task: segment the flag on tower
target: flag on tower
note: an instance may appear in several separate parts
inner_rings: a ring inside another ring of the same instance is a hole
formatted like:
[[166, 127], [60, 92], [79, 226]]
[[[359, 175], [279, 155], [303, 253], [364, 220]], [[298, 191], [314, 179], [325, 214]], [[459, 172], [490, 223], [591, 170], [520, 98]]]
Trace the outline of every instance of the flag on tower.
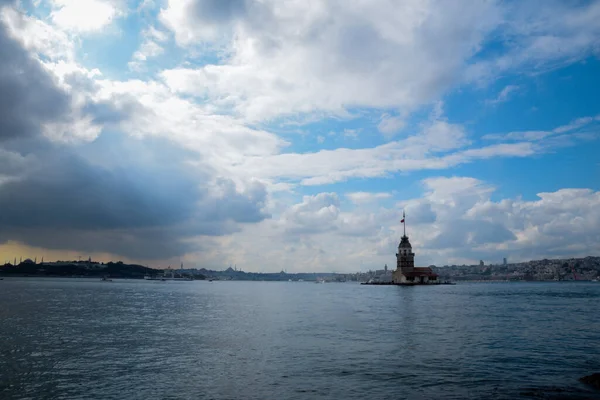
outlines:
[[405, 217], [405, 213], [403, 210], [403, 217], [401, 221], [402, 225], [403, 223], [403, 228], [404, 232], [403, 234], [404, 236], [402, 237], [406, 237], [406, 230]]

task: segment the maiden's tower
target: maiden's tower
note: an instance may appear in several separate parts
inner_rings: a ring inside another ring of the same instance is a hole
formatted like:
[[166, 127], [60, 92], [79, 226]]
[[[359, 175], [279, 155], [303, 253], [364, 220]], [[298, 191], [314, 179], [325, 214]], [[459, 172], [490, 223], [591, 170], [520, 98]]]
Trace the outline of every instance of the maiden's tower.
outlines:
[[406, 234], [406, 219], [403, 211], [403, 217], [401, 221], [403, 225], [404, 230], [398, 247], [398, 251], [396, 255], [397, 260], [396, 269], [393, 273], [392, 278], [393, 284], [407, 285], [426, 284], [438, 284], [438, 275], [433, 272], [431, 268], [427, 267], [414, 267], [414, 261], [415, 253], [413, 253], [411, 244], [407, 235]]

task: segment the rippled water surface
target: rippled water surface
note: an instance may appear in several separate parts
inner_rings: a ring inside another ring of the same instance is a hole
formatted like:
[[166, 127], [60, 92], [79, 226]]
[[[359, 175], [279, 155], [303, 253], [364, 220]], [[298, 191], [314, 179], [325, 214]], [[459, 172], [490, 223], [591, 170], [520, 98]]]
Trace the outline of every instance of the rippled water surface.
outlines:
[[427, 399], [600, 398], [576, 380], [581, 376], [600, 371], [600, 283], [537, 283], [461, 284], [452, 286], [420, 287], [362, 286], [357, 284], [319, 284], [302, 282], [160, 282], [63, 279], [6, 278], [0, 282], [0, 399]]

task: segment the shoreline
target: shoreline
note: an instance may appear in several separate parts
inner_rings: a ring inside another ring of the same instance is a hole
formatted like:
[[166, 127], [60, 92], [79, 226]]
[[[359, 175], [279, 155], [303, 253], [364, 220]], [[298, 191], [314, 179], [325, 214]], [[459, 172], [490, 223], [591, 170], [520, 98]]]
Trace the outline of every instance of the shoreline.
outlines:
[[[497, 284], [516, 283], [600, 283], [593, 280], [563, 280], [559, 281], [553, 280], [536, 280], [532, 281], [516, 280], [459, 280], [455, 281], [429, 284], [411, 283], [404, 283], [396, 284], [389, 282], [370, 282], [348, 281], [342, 282], [338, 281], [324, 282], [325, 283], [348, 283], [373, 286], [432, 286], [469, 284], [476, 283], [493, 283]], [[32, 275], [10, 274], [0, 274], [0, 280], [13, 278], [24, 279], [36, 278], [41, 279], [76, 279], [96, 281], [102, 281], [103, 276], [74, 276], [52, 275]], [[256, 280], [250, 279], [246, 280], [242, 279], [214, 279], [213, 281], [225, 282], [229, 281], [234, 282], [284, 282], [289, 283], [289, 280]], [[109, 280], [132, 281], [149, 281], [141, 277], [124, 277], [108, 276]], [[306, 280], [304, 281], [292, 281], [303, 283], [314, 283], [317, 281]], [[188, 281], [212, 281], [209, 279], [193, 279]]]

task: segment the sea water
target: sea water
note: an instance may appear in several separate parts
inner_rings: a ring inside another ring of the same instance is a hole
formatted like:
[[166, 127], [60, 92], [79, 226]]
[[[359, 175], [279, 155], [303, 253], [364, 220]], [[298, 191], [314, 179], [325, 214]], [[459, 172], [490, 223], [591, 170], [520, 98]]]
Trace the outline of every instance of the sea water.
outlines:
[[6, 278], [0, 282], [0, 399], [429, 399], [600, 398], [597, 394], [578, 382], [579, 377], [600, 371], [600, 283], [467, 283], [450, 286], [415, 287], [365, 286], [354, 283], [266, 282], [173, 282], [122, 280], [103, 282], [98, 279]]

